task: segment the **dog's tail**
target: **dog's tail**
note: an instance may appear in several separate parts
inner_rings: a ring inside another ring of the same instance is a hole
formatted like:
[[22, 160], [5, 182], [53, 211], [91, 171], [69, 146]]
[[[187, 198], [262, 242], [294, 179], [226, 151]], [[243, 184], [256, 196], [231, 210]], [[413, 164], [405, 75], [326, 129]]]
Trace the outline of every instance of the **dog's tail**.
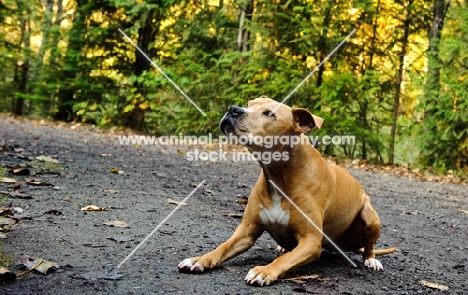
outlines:
[[[396, 252], [398, 251], [398, 249], [393, 247], [394, 248], [379, 249], [375, 249], [374, 252], [375, 255], [384, 255]], [[364, 248], [362, 248], [358, 250], [357, 249], [356, 253], [361, 254], [364, 252]]]

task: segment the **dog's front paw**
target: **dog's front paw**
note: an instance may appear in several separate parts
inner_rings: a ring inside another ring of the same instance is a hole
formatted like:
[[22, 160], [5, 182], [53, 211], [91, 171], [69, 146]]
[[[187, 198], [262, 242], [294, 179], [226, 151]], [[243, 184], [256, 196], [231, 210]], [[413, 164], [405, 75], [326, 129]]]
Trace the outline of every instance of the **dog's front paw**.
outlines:
[[261, 286], [265, 285], [269, 285], [275, 281], [276, 281], [277, 277], [269, 272], [267, 266], [258, 266], [250, 270], [244, 279], [248, 284]]
[[205, 267], [200, 264], [197, 260], [199, 259], [195, 258], [187, 258], [178, 264], [178, 267], [179, 271], [183, 272], [202, 273], [205, 269]]
[[365, 260], [364, 265], [369, 268], [376, 270], [376, 271], [383, 270], [383, 266], [382, 265], [378, 260], [373, 258], [370, 258]]

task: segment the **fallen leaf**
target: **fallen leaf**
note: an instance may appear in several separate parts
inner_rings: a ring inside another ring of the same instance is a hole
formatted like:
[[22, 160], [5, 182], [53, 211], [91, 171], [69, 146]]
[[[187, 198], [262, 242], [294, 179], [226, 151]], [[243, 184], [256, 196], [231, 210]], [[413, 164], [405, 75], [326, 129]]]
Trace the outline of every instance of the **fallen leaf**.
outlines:
[[104, 192], [114, 194], [120, 192], [118, 190], [110, 189], [106, 189], [108, 190], [104, 190]]
[[180, 154], [185, 154], [185, 151], [184, 151], [177, 149], [177, 152]]
[[114, 241], [120, 244], [126, 242], [135, 240], [134, 239], [134, 238], [130, 236], [118, 235], [114, 235], [106, 238]]
[[18, 182], [13, 178], [3, 177], [1, 179], [0, 177], [0, 181], [4, 183], [14, 183]]
[[11, 208], [7, 207], [8, 208], [0, 208], [0, 216], [3, 215], [13, 215], [13, 210], [12, 212]]
[[16, 223], [17, 221], [11, 218], [0, 218], [0, 225], [12, 225]]
[[103, 207], [99, 207], [95, 205], [89, 205], [80, 209], [82, 210], [80, 211], [107, 211], [108, 209]]
[[113, 154], [101, 154], [102, 157], [109, 157]]
[[118, 174], [119, 170], [116, 168], [112, 167], [111, 169], [110, 167], [110, 172], [116, 174]]
[[[19, 257], [19, 263], [27, 268], [28, 272], [34, 270], [43, 274], [47, 274], [60, 268], [60, 267], [57, 263], [45, 260], [41, 258], [33, 256], [25, 255], [23, 255]], [[23, 273], [18, 276], [23, 276], [27, 273]]]
[[0, 266], [0, 281], [12, 281], [16, 280], [16, 275], [7, 268], [2, 266]]
[[205, 188], [205, 192], [211, 195], [214, 195], [215, 194], [212, 190], [206, 189]]
[[248, 203], [248, 201], [244, 199], [238, 199], [236, 202], [236, 203], [244, 205]]
[[37, 159], [37, 160], [45, 162], [56, 163], [61, 163], [58, 160], [53, 158], [49, 156], [40, 156], [35, 158]]
[[0, 194], [4, 194], [7, 195], [12, 198], [27, 199], [32, 199], [32, 197], [31, 195], [22, 193], [16, 192], [0, 191]]
[[447, 290], [450, 288], [447, 286], [436, 283], [430, 282], [425, 280], [421, 280], [419, 283], [424, 286], [434, 289], [437, 289], [443, 291]]
[[56, 270], [60, 267], [57, 263], [51, 262], [52, 261], [43, 260], [43, 261], [40, 265], [35, 268], [35, 270], [43, 274], [47, 274]]
[[167, 200], [169, 204], [179, 205], [183, 205], [184, 206], [188, 204], [184, 202], [182, 202], [176, 201], [170, 198], [167, 199]]
[[16, 168], [11, 170], [11, 173], [15, 175], [28, 175], [30, 174], [30, 170], [27, 168]]
[[463, 213], [468, 214], [468, 210], [459, 210], [457, 211]]
[[54, 185], [49, 183], [43, 182], [39, 180], [33, 179], [28, 179], [27, 181], [26, 179], [26, 183], [29, 185], [36, 186], [54, 186]]
[[128, 228], [129, 226], [125, 221], [121, 221], [117, 220], [115, 221], [111, 221], [103, 222], [104, 225], [112, 226], [122, 228]]

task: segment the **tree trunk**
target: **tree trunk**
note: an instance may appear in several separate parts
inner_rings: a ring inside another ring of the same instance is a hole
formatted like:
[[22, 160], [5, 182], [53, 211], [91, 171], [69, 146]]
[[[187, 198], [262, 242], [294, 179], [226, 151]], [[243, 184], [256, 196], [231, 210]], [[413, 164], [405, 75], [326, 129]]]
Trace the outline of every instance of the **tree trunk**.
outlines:
[[81, 57], [81, 52], [85, 44], [85, 31], [86, 27], [85, 23], [86, 19], [86, 13], [83, 8], [88, 3], [86, 1], [77, 1], [77, 8], [72, 27], [69, 34], [68, 46], [62, 70], [62, 74], [63, 80], [58, 93], [57, 111], [54, 115], [55, 120], [70, 121], [74, 119], [73, 107], [74, 99], [74, 86], [73, 86], [76, 75], [79, 71], [79, 61]]
[[245, 7], [240, 6], [239, 8], [240, 12], [239, 25], [238, 37], [237, 41], [238, 45], [238, 51], [242, 52], [244, 53], [249, 51], [250, 50], [250, 46], [249, 42], [250, 38], [250, 33], [249, 29], [245, 26], [245, 21], [248, 20], [249, 22], [252, 21], [253, 11], [253, 1], [249, 0], [248, 1]]
[[17, 61], [14, 79], [16, 86], [17, 91], [20, 95], [15, 95], [15, 97], [13, 109], [13, 113], [18, 116], [23, 115], [24, 109], [24, 99], [23, 95], [27, 93], [29, 72], [30, 36], [30, 17], [29, 19], [30, 14], [27, 9], [19, 9], [22, 14], [21, 19], [21, 40], [24, 59], [21, 61]]
[[51, 24], [52, 24], [51, 19], [51, 15], [52, 7], [54, 3], [54, 0], [46, 0], [45, 7], [43, 24], [42, 25], [42, 37], [39, 49], [35, 66], [35, 68], [38, 72], [41, 69], [44, 61], [44, 54], [46, 50], [47, 46], [47, 40], [49, 35]]
[[[50, 34], [51, 34], [51, 43], [52, 45], [57, 44], [58, 44], [60, 37], [60, 25], [63, 19], [63, 0], [57, 0], [57, 10], [53, 24], [53, 28]], [[51, 49], [50, 53], [49, 66], [53, 69], [55, 69], [58, 63], [58, 58], [60, 54], [59, 50], [58, 50], [57, 46], [52, 46]]]
[[[328, 40], [327, 37], [331, 19], [331, 8], [334, 3], [330, 2], [326, 4], [325, 11], [322, 13], [324, 14], [323, 33], [320, 37], [318, 44], [319, 59], [318, 61], [319, 63], [324, 60], [327, 55], [327, 49], [328, 49], [326, 45]], [[323, 81], [323, 74], [325, 70], [325, 64], [324, 64], [318, 69], [317, 74], [316, 86], [318, 89], [321, 85]]]
[[403, 36], [401, 42], [401, 50], [399, 54], [398, 64], [398, 68], [395, 86], [395, 90], [393, 106], [393, 111], [391, 133], [391, 139], [389, 149], [389, 155], [388, 164], [392, 165], [394, 164], [395, 148], [396, 131], [397, 127], [397, 122], [399, 111], [400, 106], [401, 90], [401, 86], [403, 78], [404, 64], [404, 59], [407, 52], [408, 43], [411, 18], [410, 7], [414, 0], [410, 0], [406, 9], [406, 15], [405, 20], [403, 24]]
[[[429, 45], [427, 53], [428, 53], [428, 66], [427, 79], [425, 83], [425, 89], [426, 107], [430, 106], [424, 110], [424, 118], [426, 119], [431, 117], [436, 111], [436, 106], [438, 98], [440, 79], [440, 67], [441, 63], [438, 55], [439, 53], [439, 41], [441, 37], [441, 32], [443, 28], [445, 16], [450, 3], [445, 4], [445, 0], [434, 0], [432, 25], [428, 33]], [[427, 152], [423, 159], [424, 164], [431, 165], [436, 159], [436, 155]], [[424, 134], [438, 132], [432, 129], [436, 127], [427, 125], [427, 120], [424, 120]], [[427, 139], [424, 143], [424, 150], [431, 151], [436, 143]]]
[[[137, 45], [142, 50], [152, 59], [155, 59], [157, 50], [153, 47], [150, 46], [155, 40], [160, 30], [160, 21], [162, 17], [161, 10], [158, 8], [152, 8], [144, 15], [140, 16], [140, 19], [144, 25], [138, 29], [138, 34]], [[143, 131], [145, 127], [145, 111], [139, 107], [139, 103], [125, 116], [125, 125], [135, 130]], [[133, 73], [135, 76], [139, 76], [150, 69], [151, 64], [136, 48], [134, 49], [135, 55], [135, 61], [133, 69]], [[132, 85], [137, 89], [143, 99], [146, 99], [146, 91], [143, 84], [136, 82]], [[156, 23], [152, 21], [156, 19]]]

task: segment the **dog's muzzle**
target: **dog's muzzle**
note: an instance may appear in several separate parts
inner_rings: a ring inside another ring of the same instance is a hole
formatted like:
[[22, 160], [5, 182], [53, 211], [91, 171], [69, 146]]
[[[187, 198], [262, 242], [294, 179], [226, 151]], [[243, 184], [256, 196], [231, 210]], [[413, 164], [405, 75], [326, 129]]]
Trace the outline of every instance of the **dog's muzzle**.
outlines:
[[234, 133], [234, 128], [237, 122], [246, 112], [244, 108], [236, 106], [231, 106], [228, 111], [225, 114], [221, 120], [219, 126], [220, 130], [226, 135], [230, 133]]

